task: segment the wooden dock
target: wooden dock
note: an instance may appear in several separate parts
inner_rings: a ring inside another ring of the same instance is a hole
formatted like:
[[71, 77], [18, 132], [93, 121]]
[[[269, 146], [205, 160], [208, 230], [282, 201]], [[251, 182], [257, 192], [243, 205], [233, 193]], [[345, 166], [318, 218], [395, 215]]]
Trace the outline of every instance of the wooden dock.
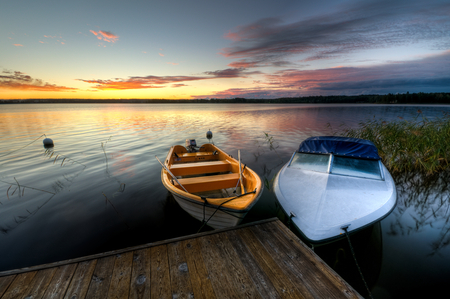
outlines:
[[363, 298], [276, 218], [227, 229], [217, 230], [198, 234], [109, 252], [45, 265], [0, 272], [0, 298], [65, 298], [69, 299], [90, 298], [276, 298]]

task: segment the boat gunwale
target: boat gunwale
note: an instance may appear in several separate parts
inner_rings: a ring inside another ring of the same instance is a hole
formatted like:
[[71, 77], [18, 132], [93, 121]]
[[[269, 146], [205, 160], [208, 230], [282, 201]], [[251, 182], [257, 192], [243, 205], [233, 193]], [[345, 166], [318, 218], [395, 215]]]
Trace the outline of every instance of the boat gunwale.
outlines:
[[[176, 193], [176, 197], [177, 196], [182, 199], [188, 201], [192, 203], [211, 208], [217, 209], [217, 208], [223, 211], [226, 211], [236, 213], [243, 213], [241, 214], [248, 213], [248, 211], [255, 205], [262, 193], [260, 192], [255, 199], [253, 199], [251, 204], [249, 205], [244, 209], [234, 209], [227, 207], [225, 207], [222, 205], [211, 204], [207, 202], [195, 200], [184, 196], [179, 193]], [[226, 198], [220, 198], [227, 200], [233, 199], [236, 197], [228, 197]], [[254, 193], [247, 193], [247, 194], [243, 196], [246, 196]], [[208, 197], [204, 197], [208, 200], [209, 199]], [[172, 195], [175, 196], [175, 194]], [[237, 195], [236, 198], [238, 197]]]

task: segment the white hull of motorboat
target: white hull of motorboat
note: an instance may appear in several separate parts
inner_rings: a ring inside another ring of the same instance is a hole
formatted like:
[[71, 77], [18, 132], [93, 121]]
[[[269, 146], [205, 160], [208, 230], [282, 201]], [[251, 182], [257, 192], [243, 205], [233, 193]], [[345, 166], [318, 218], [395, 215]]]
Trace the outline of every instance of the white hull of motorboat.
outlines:
[[384, 176], [383, 180], [368, 179], [297, 169], [288, 167], [289, 162], [280, 170], [274, 181], [274, 191], [278, 201], [287, 216], [291, 218], [291, 223], [295, 225], [299, 232], [311, 243], [322, 243], [332, 241], [345, 235], [345, 227], [349, 233], [355, 232], [379, 221], [388, 215], [395, 207], [397, 198], [395, 185], [393, 179], [384, 165], [380, 163]]

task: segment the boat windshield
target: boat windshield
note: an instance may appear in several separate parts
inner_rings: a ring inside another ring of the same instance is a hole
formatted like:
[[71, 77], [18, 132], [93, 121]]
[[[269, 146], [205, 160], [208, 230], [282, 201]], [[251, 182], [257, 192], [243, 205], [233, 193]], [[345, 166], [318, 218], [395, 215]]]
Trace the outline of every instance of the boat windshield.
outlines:
[[333, 160], [333, 164], [331, 169], [331, 173], [336, 174], [342, 175], [359, 177], [373, 179], [382, 179], [378, 160], [369, 160], [335, 156]]
[[321, 172], [327, 172], [330, 156], [331, 155], [300, 153], [296, 153], [291, 162], [289, 167], [301, 169], [314, 171]]
[[[368, 160], [355, 158], [345, 157], [333, 156], [332, 164], [330, 169], [332, 174], [349, 176], [381, 180], [382, 177], [378, 160]], [[302, 153], [296, 153], [293, 158], [289, 166], [290, 167], [300, 169], [327, 173], [329, 162], [332, 155]]]

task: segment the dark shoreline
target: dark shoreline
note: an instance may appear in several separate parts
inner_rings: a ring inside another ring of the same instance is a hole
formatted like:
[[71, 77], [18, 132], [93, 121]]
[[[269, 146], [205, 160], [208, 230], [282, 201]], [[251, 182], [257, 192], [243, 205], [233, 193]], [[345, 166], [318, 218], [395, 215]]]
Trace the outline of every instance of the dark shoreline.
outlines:
[[450, 104], [450, 93], [408, 93], [404, 94], [370, 95], [342, 96], [320, 96], [298, 97], [289, 98], [261, 99], [234, 98], [230, 99], [178, 99], [174, 100], [164, 99], [17, 99], [5, 100], [0, 99], [0, 104], [23, 104], [46, 103], [111, 103], [165, 103], [163, 104], [198, 103], [206, 104], [213, 103], [226, 103], [267, 104], [312, 103], [349, 104]]

